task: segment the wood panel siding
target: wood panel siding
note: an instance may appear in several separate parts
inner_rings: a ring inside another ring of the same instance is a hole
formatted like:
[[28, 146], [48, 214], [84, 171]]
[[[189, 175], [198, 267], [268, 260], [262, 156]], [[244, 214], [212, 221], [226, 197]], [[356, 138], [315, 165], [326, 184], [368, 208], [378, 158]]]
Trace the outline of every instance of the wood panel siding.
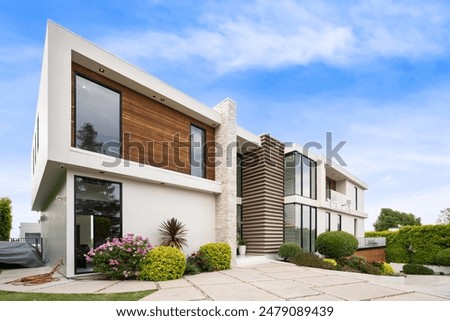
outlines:
[[261, 145], [256, 152], [243, 155], [243, 188], [242, 199], [243, 237], [248, 241], [247, 248], [249, 253], [260, 254], [276, 253], [283, 240], [284, 208], [284, 144], [267, 135], [261, 136]]
[[72, 91], [72, 146], [75, 146], [75, 75], [78, 74], [121, 93], [121, 129], [122, 143], [121, 154], [123, 159], [170, 170], [190, 175], [190, 134], [191, 124], [205, 130], [206, 146], [206, 179], [215, 180], [215, 151], [213, 147], [215, 143], [215, 129], [165, 105], [160, 102], [141, 94], [77, 64], [73, 63]]

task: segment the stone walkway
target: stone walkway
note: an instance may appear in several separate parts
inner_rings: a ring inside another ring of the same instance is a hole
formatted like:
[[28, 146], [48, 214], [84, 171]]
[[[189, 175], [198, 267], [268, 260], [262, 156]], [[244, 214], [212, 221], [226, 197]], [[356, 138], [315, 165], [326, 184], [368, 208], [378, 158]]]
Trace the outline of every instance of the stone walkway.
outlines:
[[61, 293], [112, 293], [157, 289], [159, 290], [141, 300], [146, 301], [201, 301], [205, 300], [220, 301], [348, 301], [375, 300], [402, 301], [433, 301], [450, 300], [450, 276], [415, 276], [399, 277], [377, 276], [356, 273], [333, 271], [296, 266], [292, 264], [275, 261], [253, 265], [234, 268], [229, 270], [186, 276], [178, 280], [159, 282], [127, 281], [108, 281], [91, 279], [67, 279], [61, 276], [58, 281], [36, 286], [29, 286], [5, 284], [9, 281], [26, 276], [49, 272], [51, 268], [47, 267], [32, 269], [5, 270], [0, 275], [0, 290], [32, 292]]

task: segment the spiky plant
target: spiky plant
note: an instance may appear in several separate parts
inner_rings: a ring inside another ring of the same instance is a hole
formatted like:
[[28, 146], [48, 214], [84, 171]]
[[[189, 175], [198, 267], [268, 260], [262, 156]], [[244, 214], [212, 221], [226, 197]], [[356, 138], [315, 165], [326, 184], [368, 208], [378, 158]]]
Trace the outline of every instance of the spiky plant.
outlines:
[[172, 218], [163, 222], [160, 226], [158, 230], [160, 233], [160, 246], [168, 246], [177, 248], [181, 250], [185, 246], [187, 245], [187, 239], [185, 238], [188, 230], [186, 229], [184, 224], [179, 221], [175, 218]]

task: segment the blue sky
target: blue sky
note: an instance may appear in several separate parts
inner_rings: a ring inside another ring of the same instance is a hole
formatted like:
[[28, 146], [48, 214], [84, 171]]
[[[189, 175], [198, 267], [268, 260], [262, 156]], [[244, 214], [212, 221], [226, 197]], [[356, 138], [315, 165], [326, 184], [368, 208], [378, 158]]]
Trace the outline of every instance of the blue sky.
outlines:
[[0, 141], [2, 147], [0, 161], [0, 196], [9, 196], [13, 202], [14, 227], [12, 236], [18, 235], [20, 221], [36, 221], [39, 215], [30, 211], [30, 152], [46, 23], [50, 19], [150, 73], [212, 107], [227, 96], [238, 102], [238, 124], [257, 134], [268, 132], [283, 141], [292, 141], [302, 144], [315, 140], [325, 146], [326, 132], [332, 132], [334, 142], [347, 141], [340, 153], [349, 170], [370, 186], [366, 196], [366, 210], [370, 215], [365, 228], [370, 230], [382, 206], [413, 213], [429, 224], [435, 222], [441, 210], [450, 205], [450, 31], [450, 3], [437, 1], [317, 1], [33, 1], [0, 1]]

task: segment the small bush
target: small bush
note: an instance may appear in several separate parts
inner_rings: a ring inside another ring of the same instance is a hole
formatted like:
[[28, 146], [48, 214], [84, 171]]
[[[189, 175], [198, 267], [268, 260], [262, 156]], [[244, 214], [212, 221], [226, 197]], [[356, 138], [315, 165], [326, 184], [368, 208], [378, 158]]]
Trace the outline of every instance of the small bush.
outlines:
[[360, 272], [367, 273], [367, 270], [368, 264], [365, 258], [360, 256], [352, 256], [348, 258], [340, 258], [338, 261], [341, 266], [345, 266], [349, 267], [352, 271], [356, 271]]
[[328, 259], [326, 258], [322, 260], [325, 262], [327, 262], [334, 266], [337, 266], [337, 262], [333, 259]]
[[320, 234], [317, 238], [316, 243], [316, 248], [319, 253], [325, 255], [327, 258], [336, 259], [352, 255], [357, 250], [358, 246], [358, 240], [354, 236], [349, 233], [342, 231], [331, 231]]
[[296, 255], [295, 257], [290, 260], [297, 265], [302, 266], [318, 268], [329, 269], [335, 269], [335, 267], [332, 263], [324, 261], [324, 260], [315, 254], [308, 252], [304, 252], [306, 253], [301, 253]]
[[282, 243], [281, 245], [278, 252], [278, 256], [279, 256], [285, 260], [283, 261], [287, 261], [290, 259], [301, 253], [302, 253], [302, 248], [296, 243], [292, 242]]
[[450, 266], [450, 248], [448, 248], [438, 252], [436, 255], [436, 262], [438, 265], [449, 266]]
[[422, 275], [430, 275], [434, 274], [433, 270], [429, 268], [419, 264], [412, 263], [410, 264], [405, 264], [403, 267], [403, 271], [405, 274]]
[[212, 270], [222, 270], [229, 269], [231, 265], [231, 249], [228, 243], [220, 242], [218, 243], [209, 243], [204, 245], [199, 248], [199, 253], [205, 257], [205, 258], [211, 265]]
[[204, 255], [199, 252], [198, 252], [191, 254], [188, 258], [187, 257], [185, 274], [188, 275], [197, 274], [203, 272], [208, 272], [213, 271], [212, 265], [211, 264]]
[[382, 274], [385, 275], [394, 275], [395, 273], [394, 269], [393, 268], [389, 263], [383, 262], [382, 261], [380, 268]]
[[150, 251], [145, 258], [142, 264], [142, 268], [139, 277], [140, 280], [161, 281], [177, 279], [183, 276], [186, 266], [186, 260], [184, 255], [178, 248], [163, 246], [159, 246]]
[[368, 263], [364, 257], [358, 256], [352, 256], [348, 258], [341, 258], [338, 260], [339, 266], [342, 271], [353, 272], [363, 273], [377, 275], [382, 275], [381, 268], [381, 264], [376, 264]]

